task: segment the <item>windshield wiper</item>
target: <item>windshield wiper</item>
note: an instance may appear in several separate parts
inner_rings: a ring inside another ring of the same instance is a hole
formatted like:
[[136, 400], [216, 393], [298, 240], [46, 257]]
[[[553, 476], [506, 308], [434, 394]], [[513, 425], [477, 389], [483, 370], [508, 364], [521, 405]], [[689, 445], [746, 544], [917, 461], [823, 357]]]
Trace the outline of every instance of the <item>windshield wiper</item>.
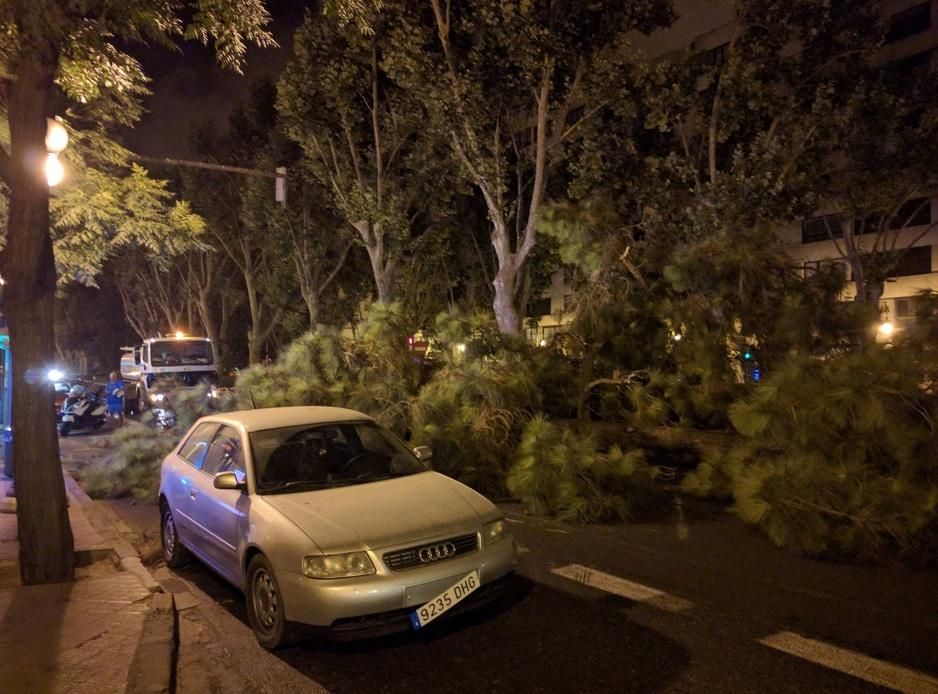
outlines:
[[299, 488], [318, 489], [329, 488], [334, 485], [328, 482], [318, 482], [307, 480], [294, 480], [292, 481], [282, 482], [269, 487], [260, 486], [258, 490], [261, 494], [278, 493]]

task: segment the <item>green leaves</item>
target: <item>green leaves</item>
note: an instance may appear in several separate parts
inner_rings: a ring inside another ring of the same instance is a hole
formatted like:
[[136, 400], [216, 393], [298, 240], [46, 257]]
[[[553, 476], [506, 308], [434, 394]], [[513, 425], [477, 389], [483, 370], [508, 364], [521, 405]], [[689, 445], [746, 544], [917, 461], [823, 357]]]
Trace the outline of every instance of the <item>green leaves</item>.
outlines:
[[107, 259], [120, 250], [129, 247], [144, 248], [150, 261], [158, 264], [189, 250], [200, 247], [200, 236], [204, 228], [203, 220], [192, 212], [188, 204], [175, 200], [167, 182], [150, 178], [146, 170], [134, 163], [126, 176], [97, 169], [73, 170], [72, 179], [52, 201], [53, 239], [60, 284], [76, 281], [92, 285]]

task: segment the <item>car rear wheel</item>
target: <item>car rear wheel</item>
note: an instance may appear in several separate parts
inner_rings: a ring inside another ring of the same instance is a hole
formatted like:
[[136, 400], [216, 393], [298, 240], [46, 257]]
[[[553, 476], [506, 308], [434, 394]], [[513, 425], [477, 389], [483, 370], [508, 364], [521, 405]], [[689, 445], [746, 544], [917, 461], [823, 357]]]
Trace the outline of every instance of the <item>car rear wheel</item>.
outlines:
[[260, 645], [269, 650], [279, 649], [288, 646], [292, 640], [289, 628], [285, 618], [282, 598], [275, 574], [268, 560], [262, 554], [253, 556], [248, 566], [246, 599], [249, 622]]
[[162, 553], [165, 563], [172, 568], [178, 568], [187, 562], [189, 557], [188, 552], [180, 541], [172, 514], [168, 506], [164, 506], [163, 511], [161, 525], [161, 537]]
[[60, 425], [60, 430], [59, 432], [62, 437], [68, 436], [70, 432], [72, 425], [70, 422], [65, 422]]

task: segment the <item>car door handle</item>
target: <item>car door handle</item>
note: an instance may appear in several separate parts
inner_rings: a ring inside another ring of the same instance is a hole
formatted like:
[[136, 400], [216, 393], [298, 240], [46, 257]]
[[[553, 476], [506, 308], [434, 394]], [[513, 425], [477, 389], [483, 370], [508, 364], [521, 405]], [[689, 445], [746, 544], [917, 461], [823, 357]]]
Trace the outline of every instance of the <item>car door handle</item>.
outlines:
[[190, 488], [189, 493], [189, 497], [194, 500], [196, 499], [198, 495], [196, 491]]

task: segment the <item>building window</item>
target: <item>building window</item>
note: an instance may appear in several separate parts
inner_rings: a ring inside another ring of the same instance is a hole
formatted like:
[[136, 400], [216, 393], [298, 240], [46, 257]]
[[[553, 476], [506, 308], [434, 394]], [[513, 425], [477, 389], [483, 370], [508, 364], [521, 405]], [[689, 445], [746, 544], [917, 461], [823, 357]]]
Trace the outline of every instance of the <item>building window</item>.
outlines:
[[563, 326], [557, 325], [547, 326], [543, 327], [542, 335], [543, 339], [549, 341], [561, 332]]
[[703, 62], [707, 65], [714, 67], [720, 67], [725, 64], [726, 60], [727, 52], [729, 45], [727, 42], [705, 51], [703, 55]]
[[914, 298], [910, 297], [905, 298], [897, 298], [895, 301], [895, 318], [899, 320], [908, 320], [914, 318], [915, 314], [915, 307]]
[[806, 219], [802, 221], [802, 244], [829, 240], [832, 238], [841, 238], [843, 235], [843, 223], [840, 215], [824, 215]]
[[890, 229], [898, 229], [909, 227], [927, 225], [931, 224], [932, 220], [931, 209], [931, 202], [929, 198], [915, 198], [907, 201], [900, 207], [898, 211], [890, 221]]
[[816, 275], [822, 270], [832, 270], [838, 272], [845, 278], [849, 276], [849, 267], [844, 261], [833, 259], [823, 259], [825, 260], [805, 261], [803, 265], [803, 278], [807, 279]]
[[931, 252], [931, 245], [910, 248], [903, 254], [890, 276], [899, 277], [927, 274], [932, 273]]
[[540, 298], [534, 299], [528, 303], [527, 312], [527, 317], [537, 317], [550, 315], [551, 311], [551, 301], [550, 297], [544, 297]]
[[892, 75], [900, 79], [908, 77], [927, 67], [930, 63], [936, 51], [932, 48], [908, 56], [891, 62], [888, 67]]
[[931, 2], [924, 2], [909, 8], [896, 14], [891, 17], [889, 28], [886, 35], [886, 43], [892, 43], [928, 31], [931, 27]]

